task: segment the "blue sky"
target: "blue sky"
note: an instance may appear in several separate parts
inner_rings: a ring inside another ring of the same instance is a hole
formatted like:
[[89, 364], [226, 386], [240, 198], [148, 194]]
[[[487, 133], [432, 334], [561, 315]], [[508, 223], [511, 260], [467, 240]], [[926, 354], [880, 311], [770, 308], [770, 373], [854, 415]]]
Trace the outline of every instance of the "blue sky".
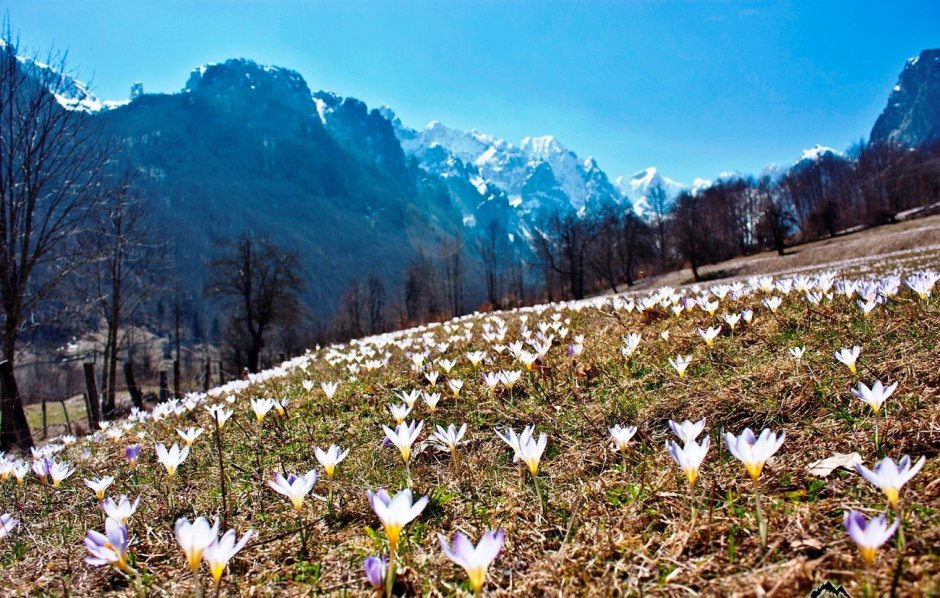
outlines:
[[612, 179], [654, 164], [666, 175], [687, 182], [696, 177], [714, 178], [721, 171], [755, 172], [769, 162], [788, 163], [816, 143], [844, 149], [869, 132], [907, 58], [928, 47], [940, 47], [940, 1], [915, 2], [819, 1], [793, 2], [762, 1], [628, 2], [531, 0], [514, 2], [433, 0], [404, 2], [185, 0], [137, 1], [5, 0], [6, 10], [24, 45], [42, 50], [53, 44], [69, 51], [71, 63], [103, 99], [123, 99], [134, 81], [141, 80], [147, 92], [172, 92], [182, 88], [192, 67], [238, 56], [299, 70], [313, 90], [325, 89], [360, 98], [371, 106], [390, 105], [408, 126], [421, 127], [434, 118], [459, 129], [477, 128], [516, 143], [524, 136], [551, 134], [582, 156], [593, 155]]

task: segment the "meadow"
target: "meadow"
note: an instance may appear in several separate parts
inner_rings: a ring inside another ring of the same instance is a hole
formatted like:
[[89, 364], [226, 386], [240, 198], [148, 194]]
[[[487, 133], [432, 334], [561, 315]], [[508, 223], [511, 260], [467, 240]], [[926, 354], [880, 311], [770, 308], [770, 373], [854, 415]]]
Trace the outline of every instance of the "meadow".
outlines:
[[28, 455], [7, 455], [0, 470], [0, 574], [5, 594], [62, 595], [453, 595], [470, 594], [539, 596], [610, 595], [805, 595], [828, 580], [854, 595], [936, 595], [940, 576], [940, 302], [932, 291], [938, 275], [923, 262], [899, 267], [886, 260], [853, 274], [812, 271], [639, 292], [472, 316], [313, 350], [275, 368], [203, 393], [192, 394], [109, 424], [90, 437], [57, 439]]

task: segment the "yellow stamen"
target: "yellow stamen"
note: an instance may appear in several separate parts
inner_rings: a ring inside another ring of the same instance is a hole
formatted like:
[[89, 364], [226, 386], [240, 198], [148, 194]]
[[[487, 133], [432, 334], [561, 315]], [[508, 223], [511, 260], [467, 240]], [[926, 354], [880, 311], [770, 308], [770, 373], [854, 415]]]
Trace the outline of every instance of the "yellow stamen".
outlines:
[[470, 583], [475, 593], [479, 593], [485, 581], [486, 569], [482, 568], [473, 568], [466, 570]]
[[883, 490], [891, 506], [896, 509], [898, 505], [899, 499], [899, 490], [896, 488], [886, 488]]

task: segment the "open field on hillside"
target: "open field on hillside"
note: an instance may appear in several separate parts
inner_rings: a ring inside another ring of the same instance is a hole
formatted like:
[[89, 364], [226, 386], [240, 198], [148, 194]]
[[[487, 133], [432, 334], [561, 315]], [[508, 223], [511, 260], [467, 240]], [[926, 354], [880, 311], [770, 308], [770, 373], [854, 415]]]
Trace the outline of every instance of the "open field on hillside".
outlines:
[[[474, 543], [487, 530], [504, 529], [506, 542], [487, 573], [482, 592], [492, 595], [805, 595], [825, 580], [844, 585], [852, 595], [931, 595], [940, 591], [940, 299], [920, 297], [894, 278], [856, 286], [836, 276], [755, 281], [737, 286], [658, 291], [624, 301], [605, 298], [482, 315], [322, 349], [261, 374], [111, 425], [105, 432], [48, 450], [57, 462], [73, 462], [77, 471], [54, 488], [29, 472], [20, 486], [11, 475], [0, 486], [0, 509], [20, 522], [0, 542], [0, 582], [7, 593], [188, 595], [199, 585], [213, 593], [213, 580], [204, 566], [193, 576], [173, 533], [179, 517], [225, 518], [224, 527], [253, 534], [220, 579], [223, 595], [370, 595], [362, 560], [371, 555], [388, 555], [391, 547], [366, 492], [385, 488], [394, 494], [411, 482], [415, 498], [428, 496], [427, 506], [401, 531], [394, 595], [455, 595], [470, 591], [465, 573], [442, 552], [437, 535], [464, 531]], [[927, 459], [899, 494], [903, 529], [885, 542], [869, 568], [843, 526], [844, 512], [858, 509], [867, 519], [885, 512], [893, 522], [900, 510], [886, 506], [885, 495], [852, 469], [810, 473], [809, 464], [853, 451], [869, 469], [882, 457]], [[96, 494], [81, 480], [113, 475], [107, 497], [141, 497], [138, 509], [127, 520], [130, 574], [84, 562], [86, 532], [105, 528]], [[751, 479], [722, 436], [746, 429], [785, 432], [785, 440], [759, 476], [758, 488], [767, 541], [762, 547]], [[666, 448], [671, 421], [702, 419], [711, 443], [692, 488]], [[383, 443], [383, 426], [395, 426], [389, 407], [406, 403], [401, 394], [420, 390], [406, 421], [424, 421], [406, 468], [400, 449]], [[547, 437], [534, 477], [496, 433], [531, 425]], [[299, 510], [269, 486], [276, 474], [305, 474], [313, 469], [320, 474]], [[156, 457], [155, 443], [183, 443], [176, 430], [203, 428], [172, 480]], [[850, 393], [855, 384], [876, 382], [898, 383], [876, 421], [869, 406]], [[435, 426], [467, 424], [467, 432], [453, 453], [430, 443]], [[350, 450], [330, 478], [319, 465], [313, 448], [334, 444]], [[624, 452], [615, 449], [608, 429], [617, 424], [638, 427]], [[833, 357], [834, 351], [860, 346], [856, 373]], [[211, 404], [233, 412], [216, 439]], [[258, 418], [251, 399], [287, 401]], [[143, 450], [135, 470], [125, 459], [127, 445], [139, 442]], [[681, 378], [668, 361], [691, 355], [689, 368]], [[641, 334], [632, 356], [624, 357], [624, 335]], [[730, 329], [727, 319], [750, 309], [754, 317]], [[483, 381], [483, 373], [505, 374], [492, 392]], [[877, 298], [867, 317], [858, 305], [859, 295]], [[722, 327], [709, 347], [698, 330]], [[327, 397], [321, 383], [337, 382], [335, 395]], [[486, 353], [477, 366], [467, 354], [474, 351]], [[869, 272], [893, 270], [870, 262]], [[789, 349], [806, 347], [798, 361]]]
[[[918, 268], [935, 266], [940, 250], [940, 215], [867, 229], [857, 232], [812, 242], [788, 248], [784, 257], [772, 251], [746, 256], [701, 268], [702, 276], [712, 282], [729, 279], [742, 279], [753, 276], [805, 274], [829, 270], [838, 270], [842, 275], [861, 276], [897, 268], [909, 271]], [[685, 269], [640, 281], [635, 288], [644, 290], [664, 285], [676, 286], [691, 283], [693, 278], [691, 270]]]

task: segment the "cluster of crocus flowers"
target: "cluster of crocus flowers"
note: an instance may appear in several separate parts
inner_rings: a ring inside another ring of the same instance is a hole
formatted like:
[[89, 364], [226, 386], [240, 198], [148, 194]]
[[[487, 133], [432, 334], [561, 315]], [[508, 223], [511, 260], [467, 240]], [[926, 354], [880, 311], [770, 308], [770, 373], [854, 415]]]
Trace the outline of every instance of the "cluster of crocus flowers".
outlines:
[[458, 531], [454, 534], [453, 545], [449, 544], [443, 535], [439, 535], [439, 541], [443, 551], [448, 558], [465, 570], [474, 593], [479, 593], [483, 586], [488, 569], [501, 550], [505, 539], [505, 531], [501, 528], [494, 531], [488, 531], [483, 534], [475, 547], [467, 536]]
[[206, 548], [217, 539], [218, 527], [218, 520], [214, 525], [210, 525], [207, 519], [203, 517], [198, 517], [191, 522], [183, 516], [176, 521], [174, 532], [177, 541], [182, 549], [188, 565], [193, 574], [197, 574]]
[[126, 525], [110, 517], [105, 520], [105, 534], [90, 529], [86, 535], [84, 542], [90, 556], [85, 558], [85, 562], [93, 566], [103, 566], [110, 565], [127, 574], [135, 573], [130, 564], [129, 547], [131, 543]]
[[48, 483], [54, 488], [60, 488], [61, 482], [70, 477], [75, 471], [74, 466], [69, 463], [57, 461], [54, 457], [43, 457], [33, 461], [32, 466], [33, 472], [39, 477], [41, 482]]
[[204, 560], [207, 564], [217, 588], [220, 584], [222, 575], [230, 560], [245, 546], [254, 532], [249, 529], [239, 540], [235, 530], [231, 529], [225, 532], [221, 538], [218, 537], [219, 524], [217, 520], [212, 526], [204, 517], [198, 517], [191, 522], [186, 518], [181, 518], [177, 520], [174, 531], [177, 541], [182, 549], [188, 565], [194, 576], [198, 574], [200, 564]]

